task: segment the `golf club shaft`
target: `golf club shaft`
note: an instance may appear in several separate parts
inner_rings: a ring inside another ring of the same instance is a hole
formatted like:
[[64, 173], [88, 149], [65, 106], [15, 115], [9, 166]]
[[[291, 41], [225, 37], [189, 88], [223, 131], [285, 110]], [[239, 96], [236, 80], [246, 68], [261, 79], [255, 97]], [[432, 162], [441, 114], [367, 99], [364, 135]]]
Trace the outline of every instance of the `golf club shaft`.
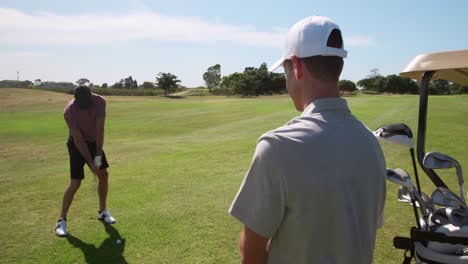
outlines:
[[421, 229], [421, 226], [419, 220], [419, 216], [416, 205], [416, 202], [413, 194], [411, 193], [410, 195], [413, 209], [415, 216], [416, 221], [418, 229], [422, 230]]
[[460, 185], [460, 189], [461, 197], [463, 202], [466, 203], [465, 199], [465, 195], [463, 194], [465, 194], [464, 187], [463, 185]]
[[412, 163], [415, 176], [417, 188], [418, 190], [418, 192], [421, 196], [422, 191], [420, 185], [418, 173], [416, 163], [415, 157], [414, 148], [410, 148], [410, 154], [412, 159]]
[[456, 166], [457, 177], [458, 179], [461, 195], [463, 202], [465, 202], [465, 198], [464, 185], [464, 179], [463, 179], [461, 166], [458, 163], [458, 166]]

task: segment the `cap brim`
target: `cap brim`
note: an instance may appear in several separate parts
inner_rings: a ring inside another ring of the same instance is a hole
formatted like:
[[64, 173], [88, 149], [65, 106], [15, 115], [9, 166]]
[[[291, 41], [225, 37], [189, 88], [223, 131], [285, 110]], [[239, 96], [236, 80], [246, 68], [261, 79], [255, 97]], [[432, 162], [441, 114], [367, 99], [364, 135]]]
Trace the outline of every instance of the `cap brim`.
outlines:
[[284, 62], [284, 58], [282, 58], [280, 59], [267, 69], [269, 70], [267, 71], [271, 71], [271, 72], [276, 70], [278, 67], [282, 66], [283, 62]]

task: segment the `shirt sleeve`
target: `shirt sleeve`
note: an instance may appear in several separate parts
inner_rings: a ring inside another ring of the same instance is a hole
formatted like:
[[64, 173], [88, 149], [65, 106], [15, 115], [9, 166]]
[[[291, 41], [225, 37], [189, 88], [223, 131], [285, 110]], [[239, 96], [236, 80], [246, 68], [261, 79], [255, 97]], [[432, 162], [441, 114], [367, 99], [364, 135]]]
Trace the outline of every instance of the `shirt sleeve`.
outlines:
[[[384, 170], [384, 172], [382, 174], [382, 179], [380, 195], [381, 194], [380, 200], [380, 204], [377, 221], [377, 228], [379, 229], [383, 227], [384, 223], [384, 217], [385, 205], [387, 188], [386, 179], [386, 170]], [[382, 168], [386, 169], [386, 163], [384, 158], [382, 155], [381, 159], [381, 163], [383, 164]]]
[[96, 111], [96, 118], [99, 119], [105, 119], [106, 113], [106, 103], [104, 99], [105, 98], [100, 97], [99, 98]]
[[69, 129], [78, 129], [78, 125], [77, 121], [76, 116], [73, 115], [73, 110], [71, 106], [70, 106], [66, 108], [64, 112], [64, 118], [66, 122]]
[[269, 238], [273, 237], [280, 225], [284, 217], [286, 204], [284, 183], [283, 178], [275, 167], [278, 161], [275, 158], [273, 147], [268, 139], [262, 139], [258, 142], [251, 166], [246, 175], [238, 193], [233, 202], [229, 211], [231, 215], [239, 220], [256, 233], [264, 237]]

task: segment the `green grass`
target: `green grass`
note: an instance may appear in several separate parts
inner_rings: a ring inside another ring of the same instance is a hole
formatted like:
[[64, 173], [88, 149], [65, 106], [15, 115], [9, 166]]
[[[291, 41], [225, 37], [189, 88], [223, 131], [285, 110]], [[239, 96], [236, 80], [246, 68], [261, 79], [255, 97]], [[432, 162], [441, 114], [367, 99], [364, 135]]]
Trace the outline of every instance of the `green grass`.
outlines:
[[[251, 160], [257, 138], [264, 132], [279, 126], [298, 114], [286, 96], [280, 96], [244, 99], [206, 96], [177, 99], [146, 97], [107, 97], [108, 104], [106, 127], [105, 150], [111, 165], [110, 178], [109, 207], [120, 223], [106, 229], [95, 218], [98, 204], [94, 181], [88, 170], [86, 178], [76, 196], [69, 214], [69, 231], [73, 235], [69, 240], [56, 238], [52, 230], [60, 210], [62, 196], [68, 181], [68, 157], [66, 147], [67, 131], [62, 112], [71, 95], [32, 90], [0, 89], [0, 263], [120, 263], [238, 263], [238, 237], [241, 224], [227, 214], [227, 210], [238, 189]], [[452, 155], [468, 168], [467, 134], [468, 130], [468, 96], [430, 97], [427, 150], [436, 150]], [[378, 96], [360, 95], [347, 98], [353, 113], [372, 129], [386, 123], [405, 122], [416, 131], [418, 96]], [[375, 253], [375, 263], [401, 263], [403, 252], [393, 249], [392, 238], [397, 235], [407, 236], [409, 229], [414, 223], [411, 208], [396, 201], [397, 186], [389, 183], [384, 228], [379, 230]], [[388, 167], [403, 167], [411, 172], [411, 164], [407, 149], [398, 146], [383, 144]], [[454, 170], [440, 172], [448, 184], [457, 190]], [[433, 188], [427, 177], [422, 177], [423, 190], [430, 192]], [[115, 243], [116, 237], [122, 237], [124, 242], [120, 246]]]

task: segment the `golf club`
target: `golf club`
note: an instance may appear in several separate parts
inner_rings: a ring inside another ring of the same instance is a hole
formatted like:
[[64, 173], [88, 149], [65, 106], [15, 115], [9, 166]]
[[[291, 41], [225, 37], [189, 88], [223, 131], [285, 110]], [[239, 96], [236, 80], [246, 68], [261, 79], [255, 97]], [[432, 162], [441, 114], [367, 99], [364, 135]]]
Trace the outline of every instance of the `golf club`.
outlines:
[[446, 208], [446, 214], [449, 220], [453, 225], [461, 227], [462, 226], [468, 225], [468, 209], [466, 208]]
[[421, 210], [423, 214], [426, 219], [426, 227], [427, 225], [427, 217], [429, 217], [428, 211], [423, 203], [424, 203], [415, 188], [408, 173], [401, 169], [397, 168], [393, 170], [387, 168], [386, 175], [387, 180], [404, 187], [409, 191], [410, 197], [418, 228], [421, 229], [421, 223], [420, 223], [416, 205], [416, 198], [421, 206]]
[[411, 197], [409, 191], [406, 187], [400, 186], [398, 190], [398, 201], [401, 202], [407, 203], [411, 203]]
[[401, 123], [396, 124], [390, 124], [382, 126], [375, 130], [373, 133], [378, 139], [392, 143], [403, 145], [409, 147], [410, 154], [412, 161], [413, 169], [416, 181], [417, 189], [420, 195], [422, 191], [420, 185], [418, 173], [416, 163], [414, 151], [413, 136], [412, 131], [408, 125]]
[[445, 207], [461, 208], [465, 208], [467, 207], [465, 203], [454, 193], [447, 188], [443, 187], [439, 187], [432, 193], [431, 198], [432, 202], [437, 205]]
[[450, 221], [447, 215], [446, 208], [439, 208], [433, 212], [430, 217], [430, 226], [439, 225], [443, 225], [450, 224]]
[[[412, 205], [410, 193], [408, 189], [406, 187], [400, 186], [398, 190], [398, 200], [399, 202], [408, 203], [411, 205]], [[435, 207], [431, 199], [423, 192], [421, 196], [421, 198], [424, 202], [426, 205], [429, 214], [435, 210]], [[420, 208], [420, 205], [418, 201], [416, 199], [416, 207]]]
[[423, 166], [430, 169], [438, 169], [451, 168], [455, 167], [457, 175], [460, 192], [460, 197], [464, 203], [465, 202], [464, 187], [464, 182], [462, 174], [461, 166], [456, 160], [449, 156], [445, 154], [438, 152], [428, 152], [424, 157], [423, 162]]

